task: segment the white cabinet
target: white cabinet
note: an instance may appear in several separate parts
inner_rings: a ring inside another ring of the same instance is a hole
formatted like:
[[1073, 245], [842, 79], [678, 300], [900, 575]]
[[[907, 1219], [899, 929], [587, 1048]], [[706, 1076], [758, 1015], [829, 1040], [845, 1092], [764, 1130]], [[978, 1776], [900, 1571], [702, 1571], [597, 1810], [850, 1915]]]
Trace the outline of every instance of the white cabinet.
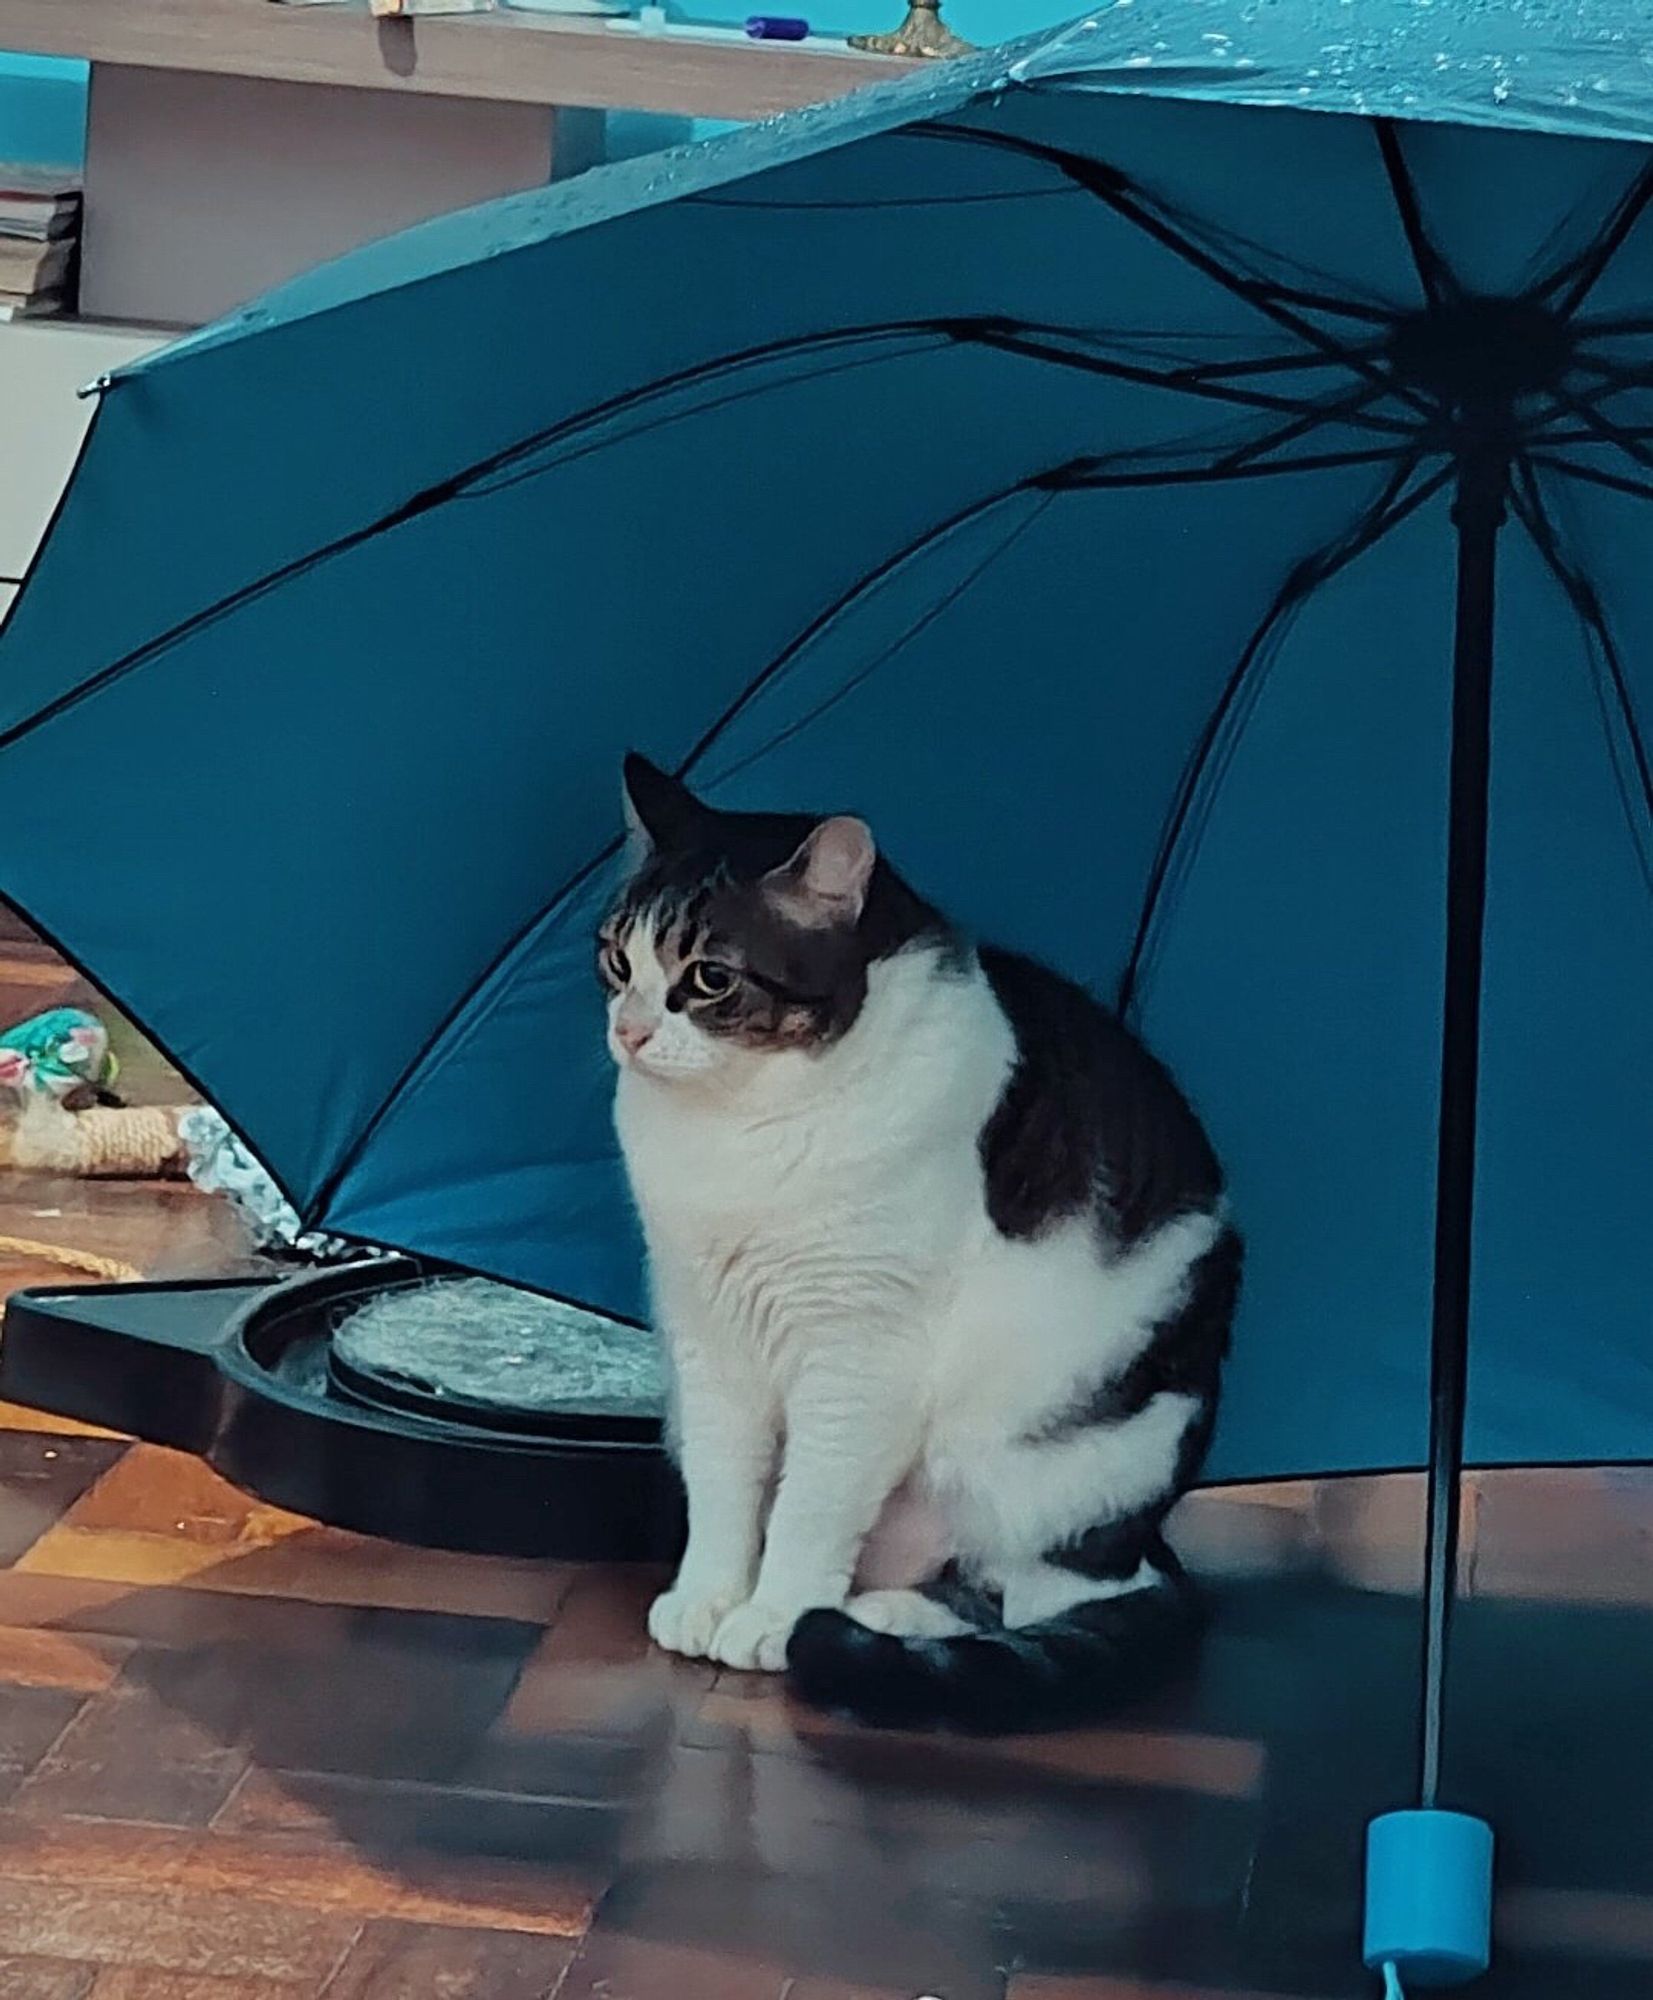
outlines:
[[160, 344], [162, 336], [138, 330], [41, 321], [0, 324], [0, 583], [14, 583], [24, 574], [72, 471], [93, 406], [76, 394], [82, 387]]

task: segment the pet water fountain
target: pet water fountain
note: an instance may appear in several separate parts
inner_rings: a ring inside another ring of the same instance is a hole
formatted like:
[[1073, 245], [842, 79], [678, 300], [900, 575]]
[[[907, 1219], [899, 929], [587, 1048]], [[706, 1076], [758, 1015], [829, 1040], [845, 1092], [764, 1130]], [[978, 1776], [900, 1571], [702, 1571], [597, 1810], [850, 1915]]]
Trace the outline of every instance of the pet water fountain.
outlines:
[[383, 1258], [261, 1283], [211, 1281], [31, 1291], [8, 1302], [0, 1358], [0, 1396], [200, 1455], [239, 1488], [326, 1523], [405, 1542], [482, 1553], [569, 1560], [670, 1559], [682, 1539], [681, 1491], [662, 1447], [663, 1368], [656, 1343], [645, 1329], [501, 1286], [432, 1269], [409, 1259]]

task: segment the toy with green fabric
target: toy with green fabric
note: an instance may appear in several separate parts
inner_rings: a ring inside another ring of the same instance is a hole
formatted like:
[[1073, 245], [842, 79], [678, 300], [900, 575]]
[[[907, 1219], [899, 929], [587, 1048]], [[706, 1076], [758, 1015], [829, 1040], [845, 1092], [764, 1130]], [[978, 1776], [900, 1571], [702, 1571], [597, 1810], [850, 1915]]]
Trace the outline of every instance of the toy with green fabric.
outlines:
[[0, 1033], [0, 1084], [22, 1093], [49, 1097], [71, 1109], [116, 1102], [111, 1093], [119, 1067], [109, 1045], [108, 1031], [96, 1015], [75, 1007], [58, 1007], [44, 1011]]

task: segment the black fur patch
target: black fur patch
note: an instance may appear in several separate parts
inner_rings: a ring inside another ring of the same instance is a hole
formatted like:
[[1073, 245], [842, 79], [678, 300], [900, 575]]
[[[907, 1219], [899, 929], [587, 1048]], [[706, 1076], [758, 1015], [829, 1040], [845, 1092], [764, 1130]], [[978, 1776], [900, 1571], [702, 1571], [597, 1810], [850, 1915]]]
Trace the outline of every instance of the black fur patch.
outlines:
[[1213, 1149], [1197, 1118], [1168, 1072], [1119, 1021], [1078, 985], [1024, 957], [984, 947], [979, 962], [1016, 1036], [1016, 1067], [980, 1139], [990, 1216], [1003, 1235], [1029, 1239], [1092, 1208], [1109, 1240], [1125, 1248], [1181, 1212], [1211, 1209], [1222, 1192], [1222, 1175]]
[[1162, 1686], [1193, 1653], [1204, 1621], [1198, 1597], [1178, 1575], [1158, 1586], [1086, 1604], [1044, 1624], [917, 1643], [868, 1631], [840, 1610], [815, 1610], [802, 1617], [789, 1642], [788, 1665], [792, 1687], [807, 1703], [872, 1726], [984, 1733], [1047, 1731], [1101, 1720]]

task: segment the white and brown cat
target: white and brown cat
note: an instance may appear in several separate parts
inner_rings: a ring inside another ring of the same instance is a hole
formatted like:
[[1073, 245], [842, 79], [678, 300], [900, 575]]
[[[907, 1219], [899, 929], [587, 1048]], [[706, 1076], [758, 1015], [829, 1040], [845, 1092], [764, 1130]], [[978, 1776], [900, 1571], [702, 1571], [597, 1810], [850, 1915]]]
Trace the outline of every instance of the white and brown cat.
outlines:
[[858, 819], [721, 813], [639, 758], [626, 762], [631, 875], [599, 935], [621, 1144], [645, 1230], [655, 1308], [675, 1379], [672, 1436], [689, 1497], [689, 1540], [675, 1584], [652, 1607], [649, 1630], [662, 1647], [741, 1668], [788, 1669], [804, 1698], [876, 1723], [994, 1729], [1052, 1726], [1105, 1712], [1164, 1676], [1198, 1630], [1197, 1602], [1161, 1532], [1166, 1515], [1197, 1472], [1210, 1437], [1242, 1262], [1211, 1143], [1166, 1071], [1116, 1019], [1076, 986], [1025, 958], [973, 944], [903, 883]]

